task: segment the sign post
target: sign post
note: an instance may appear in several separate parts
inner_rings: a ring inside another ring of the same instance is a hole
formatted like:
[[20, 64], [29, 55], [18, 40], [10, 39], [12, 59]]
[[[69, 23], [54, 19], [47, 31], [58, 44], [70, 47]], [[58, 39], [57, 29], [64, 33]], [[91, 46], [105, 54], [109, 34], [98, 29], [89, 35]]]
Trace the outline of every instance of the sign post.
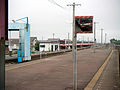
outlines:
[[74, 4], [70, 4], [66, 6], [73, 6], [73, 30], [72, 43], [73, 41], [72, 47], [73, 61], [73, 90], [77, 90], [77, 63], [76, 54], [77, 48], [76, 44], [77, 34], [75, 28], [75, 6], [81, 5], [82, 4], [78, 4], [72, 3]]

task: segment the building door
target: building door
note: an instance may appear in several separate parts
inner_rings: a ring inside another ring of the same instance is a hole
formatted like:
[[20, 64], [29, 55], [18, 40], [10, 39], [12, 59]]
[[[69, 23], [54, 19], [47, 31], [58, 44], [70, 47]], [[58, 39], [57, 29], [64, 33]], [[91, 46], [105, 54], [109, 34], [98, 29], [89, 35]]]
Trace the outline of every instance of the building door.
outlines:
[[55, 51], [59, 50], [58, 49], [58, 45], [55, 45]]
[[53, 45], [51, 45], [51, 51], [53, 51]]

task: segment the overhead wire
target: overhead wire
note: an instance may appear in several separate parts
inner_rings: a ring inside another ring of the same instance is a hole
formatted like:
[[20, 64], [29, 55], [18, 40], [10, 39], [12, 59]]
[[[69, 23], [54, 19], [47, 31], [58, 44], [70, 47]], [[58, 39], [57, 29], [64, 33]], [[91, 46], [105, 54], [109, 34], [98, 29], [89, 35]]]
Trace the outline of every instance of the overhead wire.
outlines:
[[[68, 10], [67, 9], [56, 2], [54, 1], [56, 0], [48, 0], [49, 2], [53, 4], [58, 6], [59, 7], [64, 10], [68, 17], [69, 14], [70, 15]], [[69, 21], [69, 20], [68, 19], [68, 21]]]
[[65, 8], [53, 0], [47, 0], [52, 3], [53, 3], [53, 4], [58, 6], [63, 9], [65, 9]]
[[49, 2], [55, 5], [56, 5], [65, 11], [65, 14], [66, 12], [68, 16], [69, 15], [68, 12], [70, 11], [66, 10], [68, 9], [62, 6], [56, 2], [54, 1], [56, 0], [48, 0]]

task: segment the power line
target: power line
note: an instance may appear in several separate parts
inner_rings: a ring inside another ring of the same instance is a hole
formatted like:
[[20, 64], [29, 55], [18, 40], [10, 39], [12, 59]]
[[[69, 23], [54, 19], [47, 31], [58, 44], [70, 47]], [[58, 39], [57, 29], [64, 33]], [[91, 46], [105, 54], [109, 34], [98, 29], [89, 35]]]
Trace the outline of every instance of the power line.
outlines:
[[48, 0], [49, 2], [54, 4], [55, 5], [59, 6], [59, 7], [63, 9], [65, 8], [53, 0]]

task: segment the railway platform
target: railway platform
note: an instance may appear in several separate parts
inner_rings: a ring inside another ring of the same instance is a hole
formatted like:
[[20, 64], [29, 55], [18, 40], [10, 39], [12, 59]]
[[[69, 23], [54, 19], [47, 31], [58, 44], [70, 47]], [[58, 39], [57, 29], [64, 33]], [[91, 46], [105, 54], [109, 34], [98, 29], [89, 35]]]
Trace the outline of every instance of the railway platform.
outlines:
[[[73, 53], [69, 52], [68, 53], [56, 56], [33, 61], [19, 64], [9, 65], [6, 66], [6, 90], [72, 90], [73, 86], [73, 65], [72, 54]], [[111, 51], [111, 49], [107, 49], [103, 48], [105, 49], [96, 49], [96, 51], [97, 52], [93, 53], [93, 49], [88, 49], [77, 51], [77, 60], [78, 74], [77, 72], [78, 78], [78, 90], [84, 90], [88, 85], [95, 76], [96, 74], [104, 63], [107, 61], [108, 61], [104, 67], [102, 72], [101, 70], [101, 75], [99, 75], [98, 79], [94, 79], [97, 80], [94, 82], [97, 82], [93, 84], [92, 83], [93, 87], [87, 90], [98, 90], [99, 80], [101, 80], [103, 74], [104, 74], [105, 70], [108, 74], [104, 75], [105, 78], [104, 80], [108, 82], [111, 82], [111, 80], [106, 78], [107, 77], [111, 78], [111, 76], [116, 78], [112, 78], [116, 81], [113, 86], [116, 88], [110, 89], [112, 84], [110, 86], [106, 84], [106, 87], [109, 89], [100, 89], [103, 90], [119, 90], [118, 87], [118, 83], [116, 80], [116, 79], [118, 80], [119, 78], [120, 77], [116, 77], [115, 74], [118, 74], [117, 69], [112, 70], [114, 66], [117, 67], [118, 61], [116, 61], [114, 62], [114, 60], [117, 60], [117, 52], [115, 51]], [[109, 72], [110, 70], [106, 68], [109, 66], [110, 66], [111, 71], [115, 72], [113, 76], [112, 73]], [[109, 65], [110, 61], [115, 63]]]
[[95, 90], [120, 90], [120, 83], [119, 68], [119, 59], [118, 55], [119, 57], [118, 51], [115, 50], [112, 56], [111, 56], [110, 60], [106, 66], [103, 72], [102, 73], [102, 74], [96, 84], [94, 88], [92, 89]]

